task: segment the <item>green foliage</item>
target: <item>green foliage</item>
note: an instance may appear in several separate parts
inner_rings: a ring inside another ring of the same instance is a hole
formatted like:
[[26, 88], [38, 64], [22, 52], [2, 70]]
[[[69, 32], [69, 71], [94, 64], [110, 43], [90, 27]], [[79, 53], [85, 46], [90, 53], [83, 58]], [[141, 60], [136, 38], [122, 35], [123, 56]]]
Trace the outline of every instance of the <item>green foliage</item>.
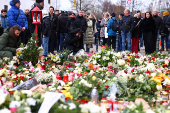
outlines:
[[39, 57], [40, 51], [38, 48], [38, 44], [37, 46], [38, 42], [38, 39], [35, 38], [37, 38], [34, 32], [33, 34], [26, 46], [27, 47], [23, 47], [23, 46], [20, 48], [25, 48], [21, 51], [21, 55], [17, 56], [21, 64], [23, 64], [23, 61], [32, 62], [33, 65], [36, 65], [37, 62]]
[[133, 104], [135, 105], [130, 105], [130, 106], [125, 108], [125, 110], [121, 113], [145, 113], [144, 109], [143, 111], [143, 106], [141, 102], [140, 105], [137, 105]]

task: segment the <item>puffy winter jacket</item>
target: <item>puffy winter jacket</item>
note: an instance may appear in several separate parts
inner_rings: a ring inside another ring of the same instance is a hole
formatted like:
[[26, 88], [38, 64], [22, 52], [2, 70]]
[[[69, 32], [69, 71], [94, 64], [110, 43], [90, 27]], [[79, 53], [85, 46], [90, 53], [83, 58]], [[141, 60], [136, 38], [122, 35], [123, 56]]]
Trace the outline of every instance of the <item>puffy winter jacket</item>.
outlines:
[[92, 20], [88, 20], [87, 22], [88, 26], [85, 34], [85, 41], [84, 39], [85, 44], [94, 44], [93, 33], [93, 24]]
[[1, 15], [1, 26], [3, 27], [3, 31], [4, 30], [9, 27], [9, 23], [7, 15], [5, 17]]
[[[24, 10], [19, 9], [17, 8], [11, 0], [10, 2], [11, 8], [9, 10], [7, 14], [9, 20], [9, 24], [10, 26], [19, 25], [21, 29], [22, 28], [24, 27], [28, 28], [28, 22], [26, 17], [23, 11]], [[20, 12], [19, 17], [18, 15], [19, 11], [20, 10]], [[17, 20], [17, 15], [18, 17], [18, 18]]]
[[57, 28], [59, 33], [67, 33], [68, 32], [66, 26], [68, 20], [68, 16], [67, 16], [64, 14], [62, 14], [60, 18], [57, 20], [59, 20], [58, 23], [58, 28]]
[[110, 19], [107, 26], [107, 30], [108, 36], [116, 36], [116, 32], [112, 30], [112, 25], [113, 27], [114, 21], [112, 21], [117, 19], [114, 17], [111, 18], [113, 19]]

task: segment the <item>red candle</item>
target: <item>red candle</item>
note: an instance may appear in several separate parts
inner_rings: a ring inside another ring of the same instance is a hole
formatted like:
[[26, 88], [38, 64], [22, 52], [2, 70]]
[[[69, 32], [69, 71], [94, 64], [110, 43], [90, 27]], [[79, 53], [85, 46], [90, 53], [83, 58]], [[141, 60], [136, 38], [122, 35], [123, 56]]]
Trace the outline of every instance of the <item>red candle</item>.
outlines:
[[56, 77], [57, 80], [62, 80], [61, 76], [59, 75], [61, 74], [57, 74]]
[[63, 76], [63, 80], [65, 83], [68, 82], [68, 76]]

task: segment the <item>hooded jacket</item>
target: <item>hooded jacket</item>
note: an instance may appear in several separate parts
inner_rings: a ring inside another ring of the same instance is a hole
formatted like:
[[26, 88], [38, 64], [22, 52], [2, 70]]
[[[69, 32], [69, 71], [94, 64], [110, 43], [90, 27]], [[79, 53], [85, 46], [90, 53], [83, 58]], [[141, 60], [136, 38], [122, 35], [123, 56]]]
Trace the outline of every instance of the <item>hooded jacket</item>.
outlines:
[[112, 21], [117, 19], [114, 17], [112, 17], [109, 21], [107, 26], [107, 30], [108, 36], [116, 36], [116, 32], [112, 30], [112, 25], [113, 27], [114, 21]]
[[3, 27], [3, 31], [4, 30], [9, 27], [9, 21], [7, 15], [5, 17], [1, 15], [1, 26]]
[[[11, 8], [9, 10], [7, 14], [9, 22], [9, 26], [12, 26], [19, 25], [21, 29], [24, 27], [28, 28], [28, 22], [26, 17], [23, 11], [23, 10], [17, 8], [11, 0], [10, 2]], [[19, 10], [20, 11], [20, 15], [19, 12]], [[18, 20], [17, 17], [17, 15], [18, 16]], [[19, 17], [18, 15], [19, 14]]]
[[49, 36], [51, 35], [50, 24], [50, 19], [48, 15], [44, 16], [43, 19], [42, 30], [42, 34], [48, 37]]

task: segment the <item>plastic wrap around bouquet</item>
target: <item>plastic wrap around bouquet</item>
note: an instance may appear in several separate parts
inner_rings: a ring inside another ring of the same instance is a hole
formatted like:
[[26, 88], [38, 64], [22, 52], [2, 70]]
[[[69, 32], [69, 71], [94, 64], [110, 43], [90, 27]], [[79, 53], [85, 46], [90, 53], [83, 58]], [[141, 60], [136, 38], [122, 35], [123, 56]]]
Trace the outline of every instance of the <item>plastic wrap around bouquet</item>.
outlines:
[[13, 88], [15, 90], [20, 90], [18, 91], [23, 90], [28, 90], [35, 86], [37, 86], [39, 84], [35, 78], [33, 79], [31, 79], [25, 82], [24, 82]]

